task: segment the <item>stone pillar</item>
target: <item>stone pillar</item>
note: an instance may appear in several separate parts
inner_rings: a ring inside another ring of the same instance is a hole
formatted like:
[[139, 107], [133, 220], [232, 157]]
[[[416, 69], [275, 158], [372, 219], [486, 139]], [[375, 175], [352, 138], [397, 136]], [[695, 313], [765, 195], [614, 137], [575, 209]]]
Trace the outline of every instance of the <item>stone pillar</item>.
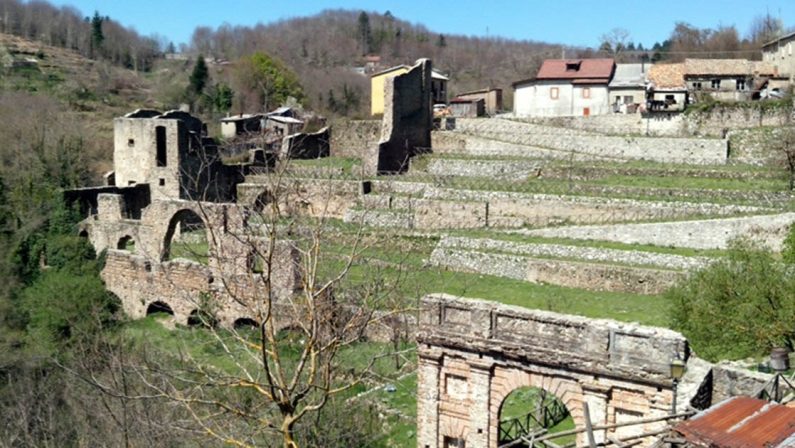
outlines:
[[474, 360], [469, 363], [470, 368], [469, 385], [469, 432], [466, 444], [467, 447], [479, 448], [488, 448], [497, 443], [490, 444], [490, 405], [492, 369], [492, 363], [486, 362], [479, 360]]
[[439, 444], [439, 410], [440, 388], [440, 378], [442, 355], [440, 351], [420, 348], [418, 355], [417, 402], [417, 448], [437, 448]]
[[[608, 420], [608, 402], [610, 398], [611, 387], [595, 383], [584, 383], [582, 386], [584, 402], [588, 403], [591, 423], [593, 426], [606, 425]], [[594, 431], [595, 442], [600, 443], [605, 441], [606, 433], [604, 429], [599, 431]], [[587, 435], [583, 433], [583, 441], [578, 440], [578, 443], [587, 443]]]

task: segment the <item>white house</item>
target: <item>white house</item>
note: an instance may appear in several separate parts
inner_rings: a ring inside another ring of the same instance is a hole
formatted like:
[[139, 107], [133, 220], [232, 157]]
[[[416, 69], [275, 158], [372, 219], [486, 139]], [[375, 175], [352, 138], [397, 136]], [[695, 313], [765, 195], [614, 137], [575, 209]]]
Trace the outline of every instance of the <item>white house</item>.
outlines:
[[607, 114], [611, 112], [608, 85], [615, 69], [614, 59], [589, 59], [561, 60], [545, 60], [535, 78], [514, 83], [514, 113], [518, 116], [583, 116]]

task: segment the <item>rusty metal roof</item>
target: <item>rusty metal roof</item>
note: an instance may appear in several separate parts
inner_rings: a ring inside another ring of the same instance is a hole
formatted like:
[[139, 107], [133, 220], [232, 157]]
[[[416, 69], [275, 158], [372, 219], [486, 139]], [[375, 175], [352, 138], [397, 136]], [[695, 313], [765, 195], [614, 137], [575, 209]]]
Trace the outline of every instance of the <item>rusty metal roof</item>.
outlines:
[[744, 396], [730, 398], [675, 426], [674, 430], [680, 434], [692, 445], [714, 448], [776, 448], [795, 447], [795, 409], [771, 402]]

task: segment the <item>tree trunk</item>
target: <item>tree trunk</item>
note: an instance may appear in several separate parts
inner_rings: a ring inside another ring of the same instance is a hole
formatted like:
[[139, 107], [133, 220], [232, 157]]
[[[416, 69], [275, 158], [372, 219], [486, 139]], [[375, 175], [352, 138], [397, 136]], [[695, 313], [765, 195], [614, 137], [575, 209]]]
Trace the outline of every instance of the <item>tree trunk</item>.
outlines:
[[283, 437], [283, 442], [284, 448], [298, 448], [298, 444], [296, 442], [294, 438], [294, 424], [295, 422], [292, 415], [286, 415], [283, 419], [281, 430]]

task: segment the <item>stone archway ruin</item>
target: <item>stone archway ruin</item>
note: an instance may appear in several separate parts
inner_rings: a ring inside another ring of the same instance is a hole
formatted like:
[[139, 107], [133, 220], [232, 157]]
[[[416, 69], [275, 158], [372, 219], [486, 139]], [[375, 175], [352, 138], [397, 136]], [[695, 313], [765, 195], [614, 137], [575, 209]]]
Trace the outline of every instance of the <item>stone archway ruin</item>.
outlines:
[[160, 261], [168, 261], [172, 255], [172, 246], [176, 238], [189, 229], [195, 230], [200, 228], [207, 232], [208, 228], [204, 218], [191, 208], [184, 208], [179, 210], [169, 219], [167, 229], [163, 240]]
[[[494, 302], [466, 299], [443, 295], [430, 295], [423, 299], [418, 336], [419, 365], [418, 370], [418, 447], [427, 448], [464, 445], [468, 448], [498, 448], [499, 411], [503, 401], [513, 390], [526, 386], [537, 387], [552, 393], [567, 407], [577, 427], [583, 427], [585, 420], [584, 403], [588, 404], [591, 424], [596, 425], [619, 423], [644, 418], [665, 416], [670, 412], [673, 395], [673, 383], [669, 376], [671, 360], [678, 358], [686, 360], [689, 354], [687, 341], [683, 336], [670, 330], [597, 319], [591, 319], [501, 305]], [[608, 436], [622, 437], [665, 427], [664, 421], [594, 433], [598, 443]], [[585, 434], [579, 434], [578, 444], [586, 443]]]

